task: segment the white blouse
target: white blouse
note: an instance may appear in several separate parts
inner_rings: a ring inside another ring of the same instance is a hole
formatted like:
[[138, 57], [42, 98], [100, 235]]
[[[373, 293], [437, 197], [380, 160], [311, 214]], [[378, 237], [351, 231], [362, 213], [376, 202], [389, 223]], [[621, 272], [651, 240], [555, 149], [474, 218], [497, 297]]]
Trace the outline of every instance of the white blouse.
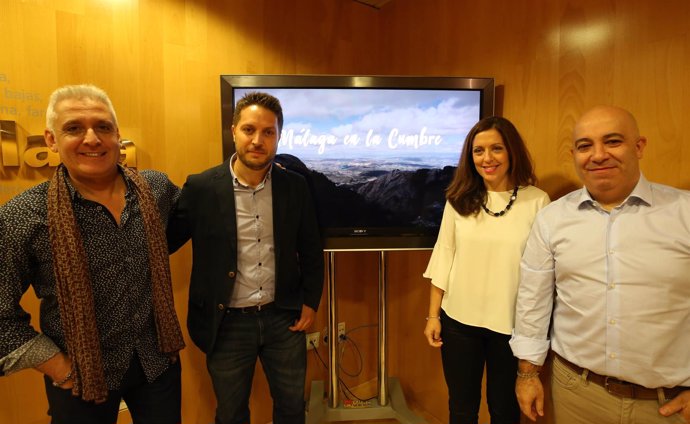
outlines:
[[[533, 186], [519, 188], [516, 200], [510, 210], [500, 217], [494, 217], [481, 210], [478, 215], [462, 216], [446, 201], [438, 238], [424, 276], [431, 279], [431, 283], [444, 291], [441, 307], [448, 316], [467, 325], [486, 328], [502, 334], [511, 334], [514, 322], [515, 303], [518, 285], [520, 261], [531, 226], [537, 211], [549, 203], [548, 194]], [[503, 210], [508, 203], [513, 190], [502, 192], [488, 192], [487, 208], [495, 213]]]

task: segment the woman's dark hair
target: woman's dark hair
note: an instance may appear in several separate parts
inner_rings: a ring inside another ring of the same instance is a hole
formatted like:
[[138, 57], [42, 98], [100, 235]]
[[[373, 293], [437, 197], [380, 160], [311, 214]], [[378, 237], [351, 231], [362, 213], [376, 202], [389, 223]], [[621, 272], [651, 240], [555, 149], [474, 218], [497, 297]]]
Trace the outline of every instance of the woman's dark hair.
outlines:
[[508, 120], [502, 117], [493, 116], [482, 119], [467, 134], [455, 174], [446, 191], [446, 198], [457, 212], [463, 216], [476, 215], [481, 209], [482, 204], [486, 203], [487, 190], [483, 179], [475, 168], [472, 151], [474, 139], [478, 133], [494, 129], [500, 134], [507, 149], [510, 162], [508, 176], [511, 183], [519, 187], [536, 184], [536, 178], [533, 169], [531, 158], [522, 138], [513, 124]]

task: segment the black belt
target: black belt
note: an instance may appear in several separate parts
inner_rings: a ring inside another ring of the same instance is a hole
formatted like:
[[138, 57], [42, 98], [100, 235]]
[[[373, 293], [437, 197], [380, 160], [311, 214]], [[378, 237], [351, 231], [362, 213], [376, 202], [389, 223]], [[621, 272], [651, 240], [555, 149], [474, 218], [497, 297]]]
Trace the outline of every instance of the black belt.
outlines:
[[[609, 393], [619, 397], [646, 400], [658, 400], [658, 389], [645, 387], [638, 384], [632, 383], [618, 379], [614, 377], [600, 375], [587, 369], [587, 380], [605, 388]], [[683, 391], [690, 390], [690, 387], [677, 386], [673, 388], [662, 388], [665, 398], [669, 400], [674, 398]], [[586, 369], [570, 362], [558, 354], [554, 352], [557, 359], [566, 366], [577, 374], [581, 375]]]
[[257, 313], [266, 310], [271, 309], [275, 307], [275, 302], [270, 302], [262, 305], [257, 305], [244, 307], [232, 308], [227, 308], [226, 313], [236, 312], [244, 314]]

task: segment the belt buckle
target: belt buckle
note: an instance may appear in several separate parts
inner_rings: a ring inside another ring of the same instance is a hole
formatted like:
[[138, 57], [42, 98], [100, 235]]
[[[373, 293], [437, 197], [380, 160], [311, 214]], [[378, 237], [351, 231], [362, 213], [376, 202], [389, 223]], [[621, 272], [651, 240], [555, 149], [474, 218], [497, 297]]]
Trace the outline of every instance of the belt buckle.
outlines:
[[[621, 397], [630, 398], [635, 398], [635, 387], [631, 384], [610, 376], [606, 376], [604, 380], [604, 387], [608, 393]], [[618, 390], [614, 390], [610, 383], [614, 383]], [[625, 388], [626, 393], [623, 393], [623, 388]]]
[[253, 312], [256, 307], [254, 306], [246, 306], [248, 307], [243, 307], [239, 308], [240, 312], [243, 314], [249, 314]]
[[255, 305], [242, 308], [242, 312], [245, 314], [257, 313], [261, 311], [265, 304], [257, 304], [259, 305]]

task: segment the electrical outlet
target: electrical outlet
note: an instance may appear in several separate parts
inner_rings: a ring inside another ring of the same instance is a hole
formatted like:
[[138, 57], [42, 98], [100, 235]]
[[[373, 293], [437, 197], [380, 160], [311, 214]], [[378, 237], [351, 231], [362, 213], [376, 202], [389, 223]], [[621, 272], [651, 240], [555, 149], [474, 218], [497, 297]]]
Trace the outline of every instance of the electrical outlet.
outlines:
[[320, 333], [318, 332], [307, 333], [306, 338], [307, 350], [308, 350], [319, 347], [319, 341]]
[[[338, 341], [340, 341], [344, 340], [346, 329], [345, 322], [340, 322], [337, 327], [338, 337]], [[327, 344], [329, 343], [329, 329], [328, 327], [324, 327], [323, 332], [324, 335], [323, 340], [324, 343]]]

